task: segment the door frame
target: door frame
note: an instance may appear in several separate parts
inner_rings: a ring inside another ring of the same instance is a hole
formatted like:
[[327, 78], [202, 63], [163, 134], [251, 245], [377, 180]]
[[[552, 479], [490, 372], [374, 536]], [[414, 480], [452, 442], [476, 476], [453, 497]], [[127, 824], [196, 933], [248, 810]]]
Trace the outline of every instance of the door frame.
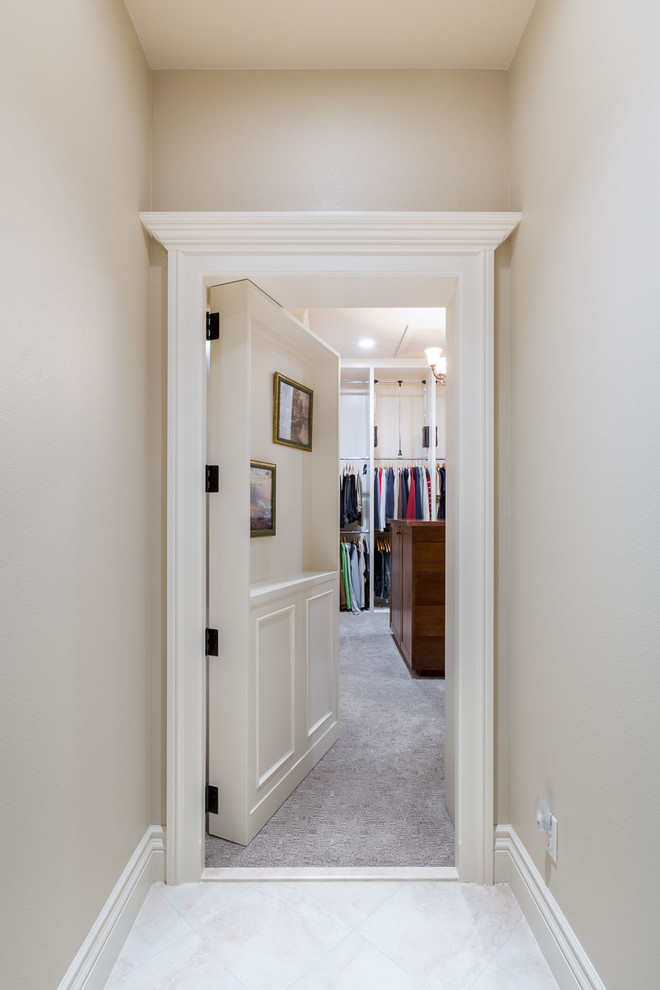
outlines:
[[457, 332], [447, 351], [454, 385], [448, 395], [455, 417], [456, 466], [448, 494], [455, 508], [447, 531], [448, 585], [447, 624], [448, 654], [453, 642], [455, 715], [453, 744], [456, 779], [456, 867], [460, 881], [493, 883], [494, 849], [494, 251], [520, 223], [520, 213], [157, 213], [141, 213], [143, 226], [168, 251], [167, 326], [167, 580], [166, 879], [169, 884], [200, 880], [204, 868], [205, 706], [206, 681], [203, 642], [206, 619], [206, 509], [203, 483], [206, 454], [206, 343], [204, 334], [207, 286], [219, 280], [277, 273], [309, 276], [379, 274], [389, 278], [454, 276], [458, 279]]

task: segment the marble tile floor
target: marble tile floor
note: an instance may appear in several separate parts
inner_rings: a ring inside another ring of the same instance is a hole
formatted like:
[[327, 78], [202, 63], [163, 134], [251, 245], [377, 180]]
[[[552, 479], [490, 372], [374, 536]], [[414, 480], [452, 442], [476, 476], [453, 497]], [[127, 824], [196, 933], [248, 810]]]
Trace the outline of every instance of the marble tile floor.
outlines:
[[524, 990], [556, 990], [557, 985], [508, 885], [488, 887], [454, 882], [404, 881], [317, 881], [239, 882], [205, 882], [169, 887], [157, 882], [151, 889], [107, 983], [107, 990], [320, 990]]

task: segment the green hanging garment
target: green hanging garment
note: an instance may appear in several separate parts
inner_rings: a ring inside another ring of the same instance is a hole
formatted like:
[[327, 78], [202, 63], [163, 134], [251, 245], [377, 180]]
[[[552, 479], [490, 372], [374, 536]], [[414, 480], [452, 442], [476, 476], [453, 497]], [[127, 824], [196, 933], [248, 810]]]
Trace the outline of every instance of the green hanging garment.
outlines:
[[351, 606], [350, 587], [348, 575], [348, 556], [346, 547], [343, 541], [340, 544], [341, 576], [341, 583], [346, 602], [346, 609], [351, 611]]

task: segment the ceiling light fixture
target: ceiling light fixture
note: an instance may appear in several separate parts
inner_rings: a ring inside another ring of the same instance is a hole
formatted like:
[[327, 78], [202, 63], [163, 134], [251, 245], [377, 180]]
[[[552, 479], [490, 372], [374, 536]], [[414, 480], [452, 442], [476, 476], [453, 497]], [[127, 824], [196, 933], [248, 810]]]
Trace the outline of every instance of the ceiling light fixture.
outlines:
[[359, 346], [364, 349], [370, 349], [374, 347], [375, 341], [370, 338], [364, 338], [359, 340]]
[[442, 349], [438, 347], [431, 347], [424, 350], [428, 364], [432, 371], [436, 380], [442, 385], [446, 385], [446, 357], [442, 356]]

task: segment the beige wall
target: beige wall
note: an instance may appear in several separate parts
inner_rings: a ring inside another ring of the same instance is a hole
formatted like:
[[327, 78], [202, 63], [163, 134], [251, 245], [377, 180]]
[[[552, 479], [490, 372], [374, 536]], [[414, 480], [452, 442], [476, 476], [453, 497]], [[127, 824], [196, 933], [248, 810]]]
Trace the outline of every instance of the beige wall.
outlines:
[[62, 978], [152, 818], [149, 803], [149, 406], [148, 247], [136, 213], [149, 205], [150, 77], [122, 2], [70, 0], [51, 5], [27, 0], [5, 6], [0, 41], [0, 215], [1, 380], [0, 397], [0, 537], [2, 622], [0, 628], [1, 867], [2, 986], [52, 990]]
[[494, 71], [362, 71], [161, 71], [154, 73], [154, 210], [501, 210], [507, 208], [507, 112], [506, 73]]
[[[658, 369], [660, 365], [660, 203], [659, 199], [660, 7], [640, 0], [538, 0], [510, 73], [511, 159], [511, 208], [524, 211], [513, 252], [511, 276], [511, 557], [510, 704], [511, 820], [609, 990], [657, 986], [660, 952], [656, 929], [660, 910], [656, 830], [660, 815], [660, 678], [658, 619], [660, 540], [658, 493], [660, 489]], [[533, 818], [535, 796], [548, 794], [559, 822], [559, 866], [550, 869]]]

